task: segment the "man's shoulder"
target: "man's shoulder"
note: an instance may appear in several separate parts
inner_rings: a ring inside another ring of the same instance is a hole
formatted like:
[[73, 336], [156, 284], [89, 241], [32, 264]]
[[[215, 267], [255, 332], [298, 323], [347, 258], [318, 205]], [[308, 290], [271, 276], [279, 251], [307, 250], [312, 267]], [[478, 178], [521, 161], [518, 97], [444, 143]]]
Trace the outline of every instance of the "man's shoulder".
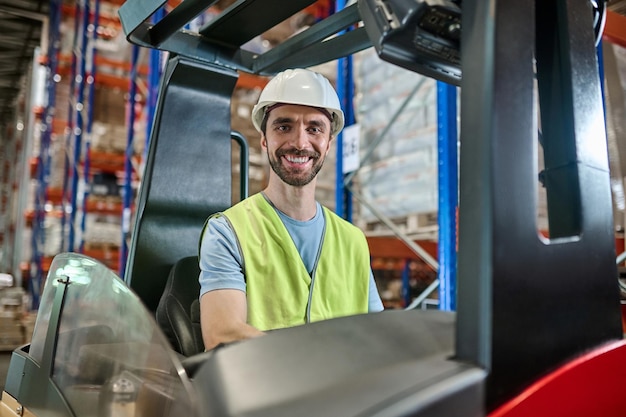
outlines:
[[248, 208], [252, 205], [256, 205], [259, 204], [259, 201], [264, 201], [263, 195], [259, 192], [252, 195], [238, 202], [222, 212], [222, 214], [228, 214], [228, 213]]
[[247, 219], [246, 213], [250, 208], [251, 204], [259, 204], [255, 200], [259, 197], [263, 198], [261, 193], [256, 193], [224, 210], [211, 214], [206, 221], [202, 231], [202, 235], [207, 228], [221, 232], [225, 230], [232, 231], [231, 221], [236, 218]]

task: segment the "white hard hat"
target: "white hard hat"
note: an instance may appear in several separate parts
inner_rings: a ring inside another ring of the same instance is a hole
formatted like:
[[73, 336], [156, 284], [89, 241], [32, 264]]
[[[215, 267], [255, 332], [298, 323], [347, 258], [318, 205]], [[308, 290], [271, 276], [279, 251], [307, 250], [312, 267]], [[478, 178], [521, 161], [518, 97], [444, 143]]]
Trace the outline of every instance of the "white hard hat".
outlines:
[[334, 137], [341, 131], [344, 125], [344, 117], [336, 91], [323, 75], [307, 69], [288, 69], [278, 74], [269, 82], [261, 93], [259, 100], [252, 110], [252, 121], [256, 129], [261, 131], [261, 125], [265, 116], [266, 109], [278, 103], [301, 105], [325, 109], [331, 115], [331, 133]]

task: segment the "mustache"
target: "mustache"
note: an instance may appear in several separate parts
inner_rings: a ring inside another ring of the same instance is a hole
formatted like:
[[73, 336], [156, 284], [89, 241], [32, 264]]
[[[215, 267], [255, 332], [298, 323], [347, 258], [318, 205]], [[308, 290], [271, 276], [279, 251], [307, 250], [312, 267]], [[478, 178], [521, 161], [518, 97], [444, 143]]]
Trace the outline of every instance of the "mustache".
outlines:
[[289, 155], [298, 156], [303, 156], [318, 159], [321, 155], [319, 152], [306, 150], [301, 150], [294, 148], [291, 148], [287, 149], [280, 149], [276, 151], [276, 155], [277, 157], [281, 157], [289, 154]]

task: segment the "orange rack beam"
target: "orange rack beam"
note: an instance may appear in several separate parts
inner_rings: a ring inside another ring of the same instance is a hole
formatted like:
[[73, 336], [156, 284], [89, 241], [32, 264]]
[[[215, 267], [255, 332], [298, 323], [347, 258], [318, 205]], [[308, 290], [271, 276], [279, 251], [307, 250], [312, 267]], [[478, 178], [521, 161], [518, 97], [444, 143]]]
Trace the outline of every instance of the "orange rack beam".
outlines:
[[621, 46], [626, 48], [626, 17], [611, 11], [607, 12], [605, 27], [603, 35], [604, 39], [610, 42]]

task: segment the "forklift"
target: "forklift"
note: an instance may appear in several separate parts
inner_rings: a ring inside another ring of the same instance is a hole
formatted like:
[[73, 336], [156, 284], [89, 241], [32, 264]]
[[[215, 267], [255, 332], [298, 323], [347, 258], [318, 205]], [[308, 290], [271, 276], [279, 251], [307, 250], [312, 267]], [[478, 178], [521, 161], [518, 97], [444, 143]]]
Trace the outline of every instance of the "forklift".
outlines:
[[[184, 27], [216, 1], [185, 0], [156, 23], [151, 18], [166, 2], [159, 0], [128, 0], [119, 10], [126, 37], [132, 44], [170, 52], [161, 84], [124, 281], [94, 261], [78, 254], [59, 254], [50, 269], [32, 342], [13, 351], [0, 415], [69, 416], [444, 416], [448, 417], [587, 416], [626, 416], [626, 347], [621, 312], [604, 111], [596, 45], [601, 36], [606, 8], [605, 1], [571, 0], [358, 0], [264, 53], [247, 52], [243, 45], [311, 4], [313, 0], [238, 0], [195, 33]], [[245, 156], [246, 141], [230, 128], [230, 100], [240, 72], [270, 76], [288, 68], [309, 67], [374, 47], [380, 59], [461, 88], [461, 106], [458, 271], [456, 312], [409, 309], [345, 317], [274, 331], [266, 336], [204, 352], [199, 330], [197, 253], [200, 233], [207, 216], [231, 206], [231, 148], [236, 142]], [[546, 235], [538, 233], [535, 219], [538, 186], [547, 188], [549, 230]], [[537, 147], [543, 147], [545, 169], [538, 184]]]

